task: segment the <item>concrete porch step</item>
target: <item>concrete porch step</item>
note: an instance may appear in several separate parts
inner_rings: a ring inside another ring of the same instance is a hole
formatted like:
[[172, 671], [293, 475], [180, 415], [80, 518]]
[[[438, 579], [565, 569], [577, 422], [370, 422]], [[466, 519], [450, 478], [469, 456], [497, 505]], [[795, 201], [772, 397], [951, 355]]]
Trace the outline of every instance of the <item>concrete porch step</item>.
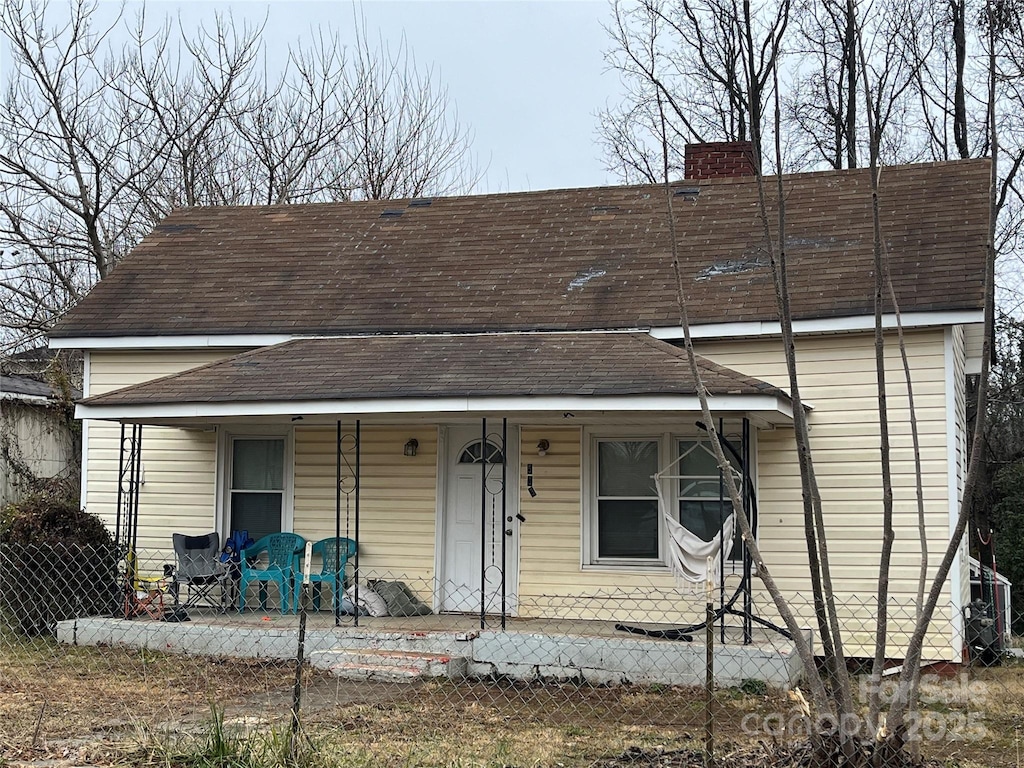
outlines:
[[421, 679], [437, 677], [460, 678], [466, 676], [468, 669], [468, 659], [464, 657], [420, 652], [377, 649], [347, 649], [341, 648], [315, 652], [310, 655], [311, 667], [327, 671], [337, 677], [353, 679], [370, 679], [394, 682], [411, 682]]

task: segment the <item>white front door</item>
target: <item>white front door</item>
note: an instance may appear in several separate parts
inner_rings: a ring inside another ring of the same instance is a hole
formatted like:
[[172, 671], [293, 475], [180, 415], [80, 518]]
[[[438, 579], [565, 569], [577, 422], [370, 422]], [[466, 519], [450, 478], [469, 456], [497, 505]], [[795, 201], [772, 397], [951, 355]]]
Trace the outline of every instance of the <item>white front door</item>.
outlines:
[[[480, 612], [482, 598], [486, 613], [501, 613], [502, 542], [505, 546], [504, 561], [505, 606], [508, 614], [515, 614], [518, 571], [518, 468], [516, 459], [517, 431], [510, 427], [507, 438], [510, 450], [502, 450], [500, 433], [491, 433], [483, 445], [480, 427], [450, 427], [447, 437], [447, 472], [442, 524], [443, 545], [439, 580], [440, 610], [455, 612]], [[505, 509], [502, 509], [502, 467], [506, 469]]]

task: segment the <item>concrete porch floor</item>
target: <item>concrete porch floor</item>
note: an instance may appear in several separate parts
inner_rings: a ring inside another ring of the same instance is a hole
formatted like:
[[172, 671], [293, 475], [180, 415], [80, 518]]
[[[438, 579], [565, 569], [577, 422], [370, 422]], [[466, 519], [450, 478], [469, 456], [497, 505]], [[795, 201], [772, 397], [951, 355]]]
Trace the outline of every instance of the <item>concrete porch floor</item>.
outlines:
[[[351, 616], [343, 616], [337, 627], [333, 613], [324, 611], [308, 614], [305, 651], [313, 666], [337, 672], [355, 653], [359, 665], [373, 664], [371, 653], [386, 656], [386, 661], [438, 658], [460, 660], [457, 666], [423, 664], [425, 676], [492, 678], [504, 677], [527, 681], [574, 681], [592, 684], [643, 684], [700, 685], [705, 680], [705, 630], [692, 633], [693, 641], [656, 639], [615, 629], [615, 622], [572, 619], [508, 618], [503, 631], [498, 616], [487, 616], [486, 628], [481, 629], [479, 615], [445, 614], [416, 617], [360, 617], [358, 628]], [[297, 657], [299, 617], [277, 613], [220, 613], [205, 609], [192, 609], [188, 622], [172, 623], [152, 619], [82, 618], [58, 623], [57, 639], [65, 644], [125, 646], [182, 654], [287, 660]], [[716, 627], [714, 651], [716, 682], [727, 687], [749, 679], [761, 680], [776, 688], [790, 688], [800, 679], [801, 665], [791, 641], [768, 629], [754, 628], [754, 642], [744, 646], [738, 618], [730, 619], [724, 645]], [[653, 629], [670, 629], [666, 625], [635, 624]], [[371, 677], [371, 672], [352, 676]]]

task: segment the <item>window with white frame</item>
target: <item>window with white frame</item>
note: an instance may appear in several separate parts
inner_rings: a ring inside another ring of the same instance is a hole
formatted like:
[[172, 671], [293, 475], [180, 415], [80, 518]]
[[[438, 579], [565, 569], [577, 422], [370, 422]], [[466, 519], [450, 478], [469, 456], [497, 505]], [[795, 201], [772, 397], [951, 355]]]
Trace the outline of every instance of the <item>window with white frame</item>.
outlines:
[[285, 465], [286, 439], [282, 437], [245, 437], [231, 437], [229, 484], [229, 531], [246, 530], [254, 540], [282, 530], [285, 501]]
[[[665, 527], [662, 521], [654, 475], [660, 471], [673, 478], [663, 480], [663, 493], [677, 512], [679, 522], [699, 538], [709, 542], [720, 533], [723, 523], [731, 513], [731, 505], [709, 442], [702, 436], [684, 437], [665, 434], [621, 437], [592, 435], [588, 441], [589, 455], [585, 509], [584, 564], [607, 566], [658, 567], [666, 564]], [[742, 549], [737, 538], [733, 545], [729, 560], [742, 560]], [[732, 444], [742, 456], [742, 438], [738, 435], [730, 435]], [[735, 466], [739, 463], [730, 456]]]
[[596, 515], [596, 559], [658, 562], [661, 558], [658, 494], [652, 478], [659, 468], [659, 440], [643, 439], [605, 440], [597, 440]]

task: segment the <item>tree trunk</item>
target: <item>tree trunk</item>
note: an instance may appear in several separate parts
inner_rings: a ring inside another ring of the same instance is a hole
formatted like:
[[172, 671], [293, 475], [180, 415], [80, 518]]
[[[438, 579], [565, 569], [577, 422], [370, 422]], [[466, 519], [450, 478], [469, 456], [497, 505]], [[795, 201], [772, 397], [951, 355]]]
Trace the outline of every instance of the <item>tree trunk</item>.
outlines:
[[846, 7], [846, 29], [844, 41], [844, 62], [846, 74], [846, 101], [845, 132], [846, 154], [848, 168], [857, 168], [857, 132], [856, 128], [857, 82], [857, 24], [854, 0], [847, 0]]
[[966, 36], [965, 32], [966, 0], [949, 0], [955, 53], [954, 108], [954, 138], [960, 158], [965, 159], [970, 157], [967, 134], [968, 131], [964, 77], [966, 58]]

